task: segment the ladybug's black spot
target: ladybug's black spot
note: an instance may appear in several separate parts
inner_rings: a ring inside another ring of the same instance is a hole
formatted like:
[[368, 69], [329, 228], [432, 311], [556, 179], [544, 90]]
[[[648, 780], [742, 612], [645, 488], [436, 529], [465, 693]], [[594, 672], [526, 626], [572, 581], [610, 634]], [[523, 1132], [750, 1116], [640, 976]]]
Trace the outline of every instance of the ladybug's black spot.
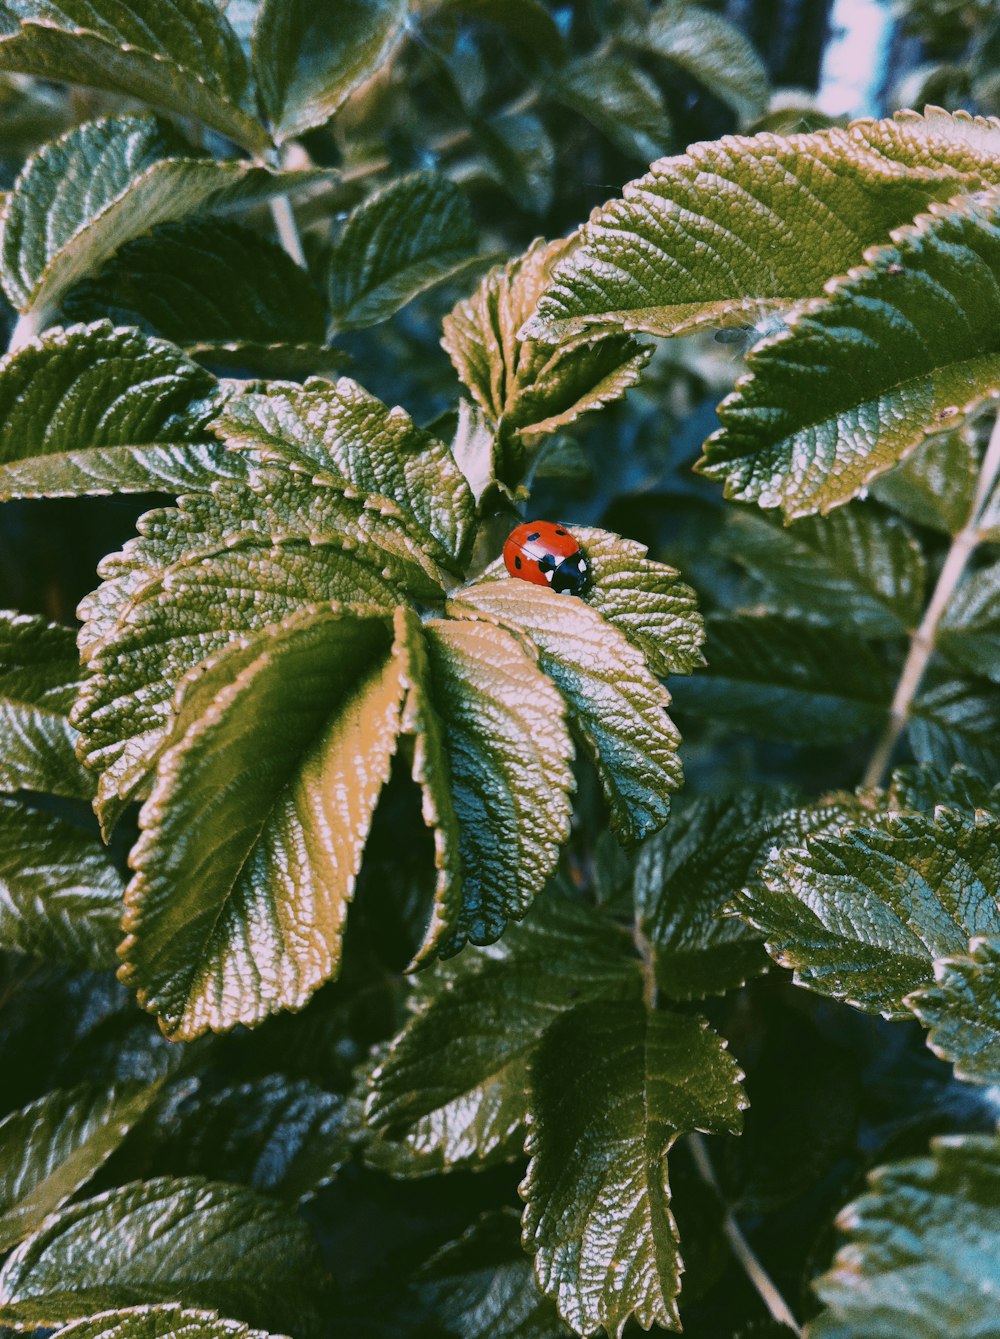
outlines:
[[534, 532], [527, 535], [526, 542], [533, 542], [539, 540], [541, 536], [539, 532]]
[[538, 561], [538, 568], [543, 574], [556, 569], [556, 560], [551, 554], [545, 553]]
[[555, 534], [563, 536], [567, 535], [569, 533], [565, 529], [556, 527]]
[[520, 570], [522, 566], [522, 561], [520, 556], [516, 556], [514, 561], [516, 569]]

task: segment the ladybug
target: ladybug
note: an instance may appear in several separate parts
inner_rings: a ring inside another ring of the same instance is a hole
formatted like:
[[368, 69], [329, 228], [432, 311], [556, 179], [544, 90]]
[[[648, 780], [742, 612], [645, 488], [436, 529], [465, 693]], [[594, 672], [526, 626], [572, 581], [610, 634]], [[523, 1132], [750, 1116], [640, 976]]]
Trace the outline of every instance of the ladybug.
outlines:
[[548, 521], [532, 521], [521, 524], [511, 532], [504, 544], [503, 555], [507, 571], [511, 576], [536, 584], [550, 586], [555, 592], [580, 595], [586, 586], [590, 573], [589, 563], [576, 539], [564, 526]]

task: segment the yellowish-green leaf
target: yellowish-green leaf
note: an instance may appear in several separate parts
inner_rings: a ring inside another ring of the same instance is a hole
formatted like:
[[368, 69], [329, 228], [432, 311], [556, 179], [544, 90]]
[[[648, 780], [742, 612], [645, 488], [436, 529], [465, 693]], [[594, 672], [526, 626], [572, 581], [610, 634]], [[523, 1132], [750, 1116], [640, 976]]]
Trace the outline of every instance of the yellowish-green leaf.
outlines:
[[144, 0], [138, 9], [109, 0], [5, 0], [0, 15], [0, 68], [35, 75], [43, 79], [86, 85], [136, 98], [184, 117], [194, 117], [257, 153], [268, 147], [269, 137], [253, 113], [248, 64], [235, 33], [216, 6], [197, 0]]
[[500, 937], [508, 920], [521, 920], [555, 868], [559, 849], [569, 834], [572, 743], [565, 726], [563, 702], [557, 691], [510, 632], [484, 623], [433, 619], [425, 625], [429, 670], [428, 697], [441, 722], [440, 737], [458, 826], [461, 879], [461, 912], [438, 942], [441, 954], [455, 953], [465, 943], [488, 944]]
[[141, 837], [131, 856], [135, 876], [127, 891], [122, 976], [168, 1035], [180, 1038], [259, 1021], [281, 1007], [301, 1007], [316, 988], [337, 972], [345, 919], [371, 817], [395, 750], [404, 684], [398, 659], [388, 657], [390, 642], [385, 616], [353, 617], [334, 608], [308, 607], [263, 634], [255, 657], [236, 655], [232, 681], [225, 683], [226, 660], [219, 661], [211, 703], [160, 761], [155, 787], [140, 816]]
[[908, 222], [931, 202], [1000, 182], [1000, 123], [930, 108], [924, 116], [906, 111], [887, 121], [857, 121], [851, 126], [789, 136], [730, 137], [692, 146], [686, 154], [654, 163], [646, 176], [625, 186], [622, 199], [605, 204], [579, 231], [575, 245], [559, 265], [525, 335], [552, 341], [583, 329], [632, 331], [671, 336], [738, 318], [757, 320], [762, 305], [779, 308], [822, 293], [827, 279], [859, 263], [866, 247], [884, 242], [890, 230]]
[[698, 469], [708, 477], [725, 483], [727, 496], [781, 509], [787, 519], [825, 512], [857, 495], [868, 483], [910, 453], [936, 428], [953, 424], [960, 415], [1000, 389], [1000, 189], [937, 207], [895, 234], [895, 244], [868, 251], [865, 265], [828, 284], [827, 297], [809, 302], [789, 316], [790, 327], [762, 341], [748, 354], [748, 372], [718, 409], [723, 426], [707, 440]]
[[612, 829], [625, 844], [634, 844], [663, 825], [669, 813], [669, 796], [683, 781], [678, 752], [680, 738], [666, 712], [670, 696], [648, 669], [641, 651], [631, 644], [625, 635], [584, 602], [526, 582], [511, 579], [468, 586], [456, 594], [448, 608], [457, 616], [485, 616], [530, 639], [538, 654], [538, 665], [553, 681], [566, 701], [572, 722], [595, 765], [610, 809]]

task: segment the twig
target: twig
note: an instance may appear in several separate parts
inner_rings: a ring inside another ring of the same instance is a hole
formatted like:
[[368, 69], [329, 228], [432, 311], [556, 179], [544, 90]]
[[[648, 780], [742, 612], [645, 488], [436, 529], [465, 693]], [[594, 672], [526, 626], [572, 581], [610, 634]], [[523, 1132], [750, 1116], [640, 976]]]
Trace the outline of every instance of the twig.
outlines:
[[306, 258], [303, 250], [291, 204], [287, 195], [282, 194], [271, 199], [270, 204], [271, 211], [281, 245], [294, 262], [301, 268], [306, 269]]
[[711, 1162], [703, 1137], [697, 1133], [692, 1133], [687, 1141], [698, 1173], [715, 1194], [724, 1211], [723, 1231], [736, 1258], [774, 1320], [801, 1336], [802, 1330], [785, 1300], [745, 1238], [732, 1210], [727, 1203]]
[[913, 703], [934, 650], [940, 622], [975, 550], [981, 539], [980, 528], [984, 510], [1000, 473], [1000, 414], [997, 415], [979, 474], [975, 494], [967, 522], [954, 537], [930, 601], [911, 642], [890, 709], [889, 719], [872, 755], [862, 782], [863, 788], [873, 788], [881, 784], [901, 735], [908, 725]]

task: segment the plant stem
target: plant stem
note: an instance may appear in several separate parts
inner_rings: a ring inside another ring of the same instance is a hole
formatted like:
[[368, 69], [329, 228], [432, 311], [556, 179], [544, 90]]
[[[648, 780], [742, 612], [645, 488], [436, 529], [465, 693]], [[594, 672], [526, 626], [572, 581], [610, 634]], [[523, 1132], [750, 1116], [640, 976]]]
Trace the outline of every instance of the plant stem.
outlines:
[[44, 330], [50, 320], [52, 313], [48, 307], [40, 307], [31, 309], [19, 316], [13, 330], [7, 352], [14, 352], [20, 349]]
[[271, 199], [270, 208], [280, 242], [284, 250], [300, 268], [306, 269], [306, 258], [303, 250], [291, 204], [287, 195], [282, 194]]
[[745, 1238], [732, 1210], [728, 1205], [717, 1178], [702, 1136], [694, 1132], [686, 1140], [698, 1173], [715, 1194], [724, 1211], [723, 1231], [736, 1258], [774, 1320], [801, 1336], [802, 1330], [785, 1300]]
[[1000, 413], [994, 424], [978, 477], [975, 494], [966, 524], [955, 534], [930, 601], [913, 636], [894, 696], [887, 724], [870, 760], [862, 781], [863, 788], [874, 788], [882, 783], [897, 744], [909, 721], [913, 703], [935, 647], [939, 624], [981, 538], [980, 529], [983, 513], [1000, 472]]
[[657, 1006], [658, 994], [653, 945], [643, 929], [637, 911], [632, 929], [632, 938], [640, 957], [643, 986], [643, 1002], [648, 1012], [653, 1012]]

